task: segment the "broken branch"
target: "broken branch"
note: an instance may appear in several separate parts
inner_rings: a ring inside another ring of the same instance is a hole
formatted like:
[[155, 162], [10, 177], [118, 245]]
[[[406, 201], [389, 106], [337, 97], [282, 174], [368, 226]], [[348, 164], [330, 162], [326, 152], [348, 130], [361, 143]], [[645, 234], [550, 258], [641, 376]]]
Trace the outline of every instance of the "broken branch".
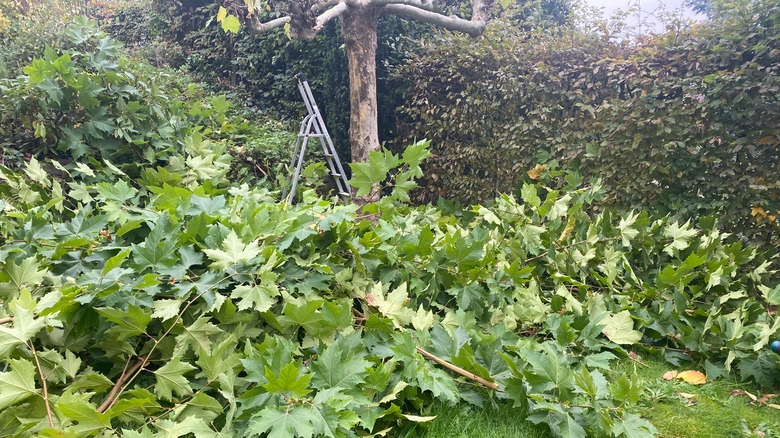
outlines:
[[463, 376], [471, 379], [485, 386], [497, 391], [500, 391], [498, 383], [489, 381], [448, 362], [426, 351], [420, 347], [416, 347], [416, 350], [425, 357], [430, 359], [446, 368]]

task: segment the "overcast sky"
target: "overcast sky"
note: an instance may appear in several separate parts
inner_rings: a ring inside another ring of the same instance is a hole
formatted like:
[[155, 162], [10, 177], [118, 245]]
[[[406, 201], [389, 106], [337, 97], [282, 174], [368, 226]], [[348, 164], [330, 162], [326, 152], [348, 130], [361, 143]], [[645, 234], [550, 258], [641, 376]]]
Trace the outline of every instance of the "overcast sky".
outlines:
[[583, 0], [585, 4], [594, 7], [603, 8], [607, 17], [611, 16], [618, 9], [625, 11], [638, 4], [639, 13], [645, 20], [654, 21], [653, 14], [656, 11], [663, 5], [667, 11], [678, 11], [686, 18], [702, 20], [704, 17], [696, 14], [691, 10], [685, 6], [685, 0], [668, 0], [664, 1], [660, 0]]

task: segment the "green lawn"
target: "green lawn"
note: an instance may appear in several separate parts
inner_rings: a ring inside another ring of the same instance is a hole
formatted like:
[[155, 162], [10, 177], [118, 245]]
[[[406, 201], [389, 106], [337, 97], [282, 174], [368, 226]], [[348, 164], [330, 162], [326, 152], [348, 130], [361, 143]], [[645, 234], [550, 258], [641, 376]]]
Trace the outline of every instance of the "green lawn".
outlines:
[[463, 404], [453, 407], [441, 405], [435, 406], [429, 415], [437, 415], [436, 419], [427, 424], [417, 425], [404, 428], [398, 436], [404, 438], [548, 438], [554, 437], [545, 425], [538, 426], [526, 421], [524, 415], [520, 415], [511, 408], [511, 404], [502, 404], [496, 409], [487, 404], [481, 409], [470, 405]]
[[[643, 380], [644, 393], [638, 404], [630, 410], [648, 419], [657, 427], [664, 438], [763, 437], [780, 437], [780, 410], [765, 405], [759, 406], [746, 395], [732, 396], [733, 391], [744, 390], [759, 398], [764, 394], [752, 384], [742, 384], [737, 376], [732, 375], [700, 385], [693, 385], [679, 380], [665, 381], [662, 377], [665, 372], [672, 370], [684, 371], [690, 368], [683, 365], [675, 367], [661, 360], [638, 357], [647, 367], [628, 359], [615, 362], [608, 378], [617, 380], [621, 375], [637, 373]], [[426, 424], [403, 427], [397, 436], [405, 438], [549, 438], [553, 436], [545, 425], [537, 426], [528, 422], [506, 403], [494, 408], [487, 404], [482, 409], [464, 404], [453, 407], [436, 405], [427, 415], [437, 415], [436, 419]], [[769, 403], [780, 405], [780, 397], [770, 398]]]
[[[666, 438], [679, 437], [780, 437], [780, 410], [765, 405], [751, 404], [752, 400], [746, 395], [732, 395], [733, 391], [741, 390], [746, 391], [760, 398], [766, 392], [778, 393], [776, 390], [762, 392], [753, 383], [741, 383], [738, 376], [731, 375], [700, 385], [694, 385], [678, 380], [667, 381], [662, 378], [664, 373], [671, 370], [684, 371], [692, 368], [683, 364], [677, 367], [657, 359], [639, 357], [648, 367], [626, 360], [615, 363], [613, 372], [609, 378], [616, 378], [623, 374], [637, 373], [643, 380], [644, 393], [638, 404], [631, 410], [650, 420], [661, 431], [661, 436]], [[769, 403], [780, 404], [780, 398], [770, 398]]]

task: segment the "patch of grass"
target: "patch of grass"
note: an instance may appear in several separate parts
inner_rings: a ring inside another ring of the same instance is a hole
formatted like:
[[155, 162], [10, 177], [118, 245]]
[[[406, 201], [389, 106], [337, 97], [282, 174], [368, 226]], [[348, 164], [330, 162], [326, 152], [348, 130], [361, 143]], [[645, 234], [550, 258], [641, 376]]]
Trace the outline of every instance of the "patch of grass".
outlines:
[[510, 404], [502, 403], [497, 407], [493, 407], [487, 404], [481, 408], [465, 404], [454, 406], [436, 405], [428, 415], [436, 415], [436, 419], [426, 424], [417, 424], [403, 428], [398, 436], [402, 438], [553, 438], [553, 436], [545, 425], [535, 425], [525, 420], [525, 415], [519, 414], [517, 409], [513, 409]]
[[[760, 398], [763, 393], [753, 384], [740, 382], [738, 376], [728, 375], [714, 381], [709, 381], [701, 385], [693, 385], [677, 379], [666, 381], [662, 377], [665, 372], [672, 370], [683, 371], [696, 368], [682, 364], [678, 368], [656, 358], [649, 357], [638, 357], [647, 367], [626, 359], [614, 363], [613, 370], [607, 378], [611, 381], [617, 380], [622, 374], [637, 374], [643, 381], [644, 392], [639, 402], [631, 410], [652, 422], [660, 431], [662, 437], [706, 438], [717, 437], [780, 437], [780, 410], [756, 403], [751, 404], [752, 400], [746, 394], [732, 395], [737, 390], [746, 391]], [[770, 399], [769, 403], [778, 403], [777, 399]]]

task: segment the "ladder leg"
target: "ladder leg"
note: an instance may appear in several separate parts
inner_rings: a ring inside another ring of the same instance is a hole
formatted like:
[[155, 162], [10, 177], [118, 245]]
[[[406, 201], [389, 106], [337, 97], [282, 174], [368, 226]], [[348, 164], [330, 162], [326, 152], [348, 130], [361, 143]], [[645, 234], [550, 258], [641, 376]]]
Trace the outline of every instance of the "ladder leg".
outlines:
[[292, 183], [290, 190], [289, 196], [287, 201], [292, 205], [297, 184], [305, 154], [308, 137], [303, 137], [300, 154], [298, 157], [298, 162], [296, 166]]

